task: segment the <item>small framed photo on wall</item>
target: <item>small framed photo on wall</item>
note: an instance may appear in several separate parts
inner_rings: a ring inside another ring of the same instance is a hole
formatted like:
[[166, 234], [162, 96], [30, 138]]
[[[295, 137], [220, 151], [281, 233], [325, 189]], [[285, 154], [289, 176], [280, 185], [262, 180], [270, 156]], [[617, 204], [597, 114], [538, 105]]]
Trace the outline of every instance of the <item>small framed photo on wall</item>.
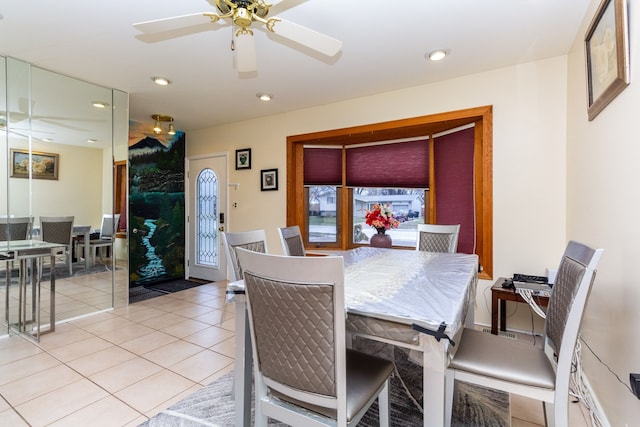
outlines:
[[240, 149], [235, 151], [235, 170], [247, 169], [251, 169], [251, 148], [246, 148], [244, 149]]
[[261, 170], [261, 191], [278, 191], [278, 169], [267, 169], [265, 170]]

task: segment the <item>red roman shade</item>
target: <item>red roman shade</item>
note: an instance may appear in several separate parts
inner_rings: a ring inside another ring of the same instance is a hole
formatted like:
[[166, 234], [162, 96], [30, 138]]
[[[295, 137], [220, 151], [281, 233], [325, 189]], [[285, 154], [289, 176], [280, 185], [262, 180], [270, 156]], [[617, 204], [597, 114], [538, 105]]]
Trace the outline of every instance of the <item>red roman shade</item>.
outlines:
[[412, 188], [429, 188], [429, 174], [428, 139], [421, 140], [354, 147], [347, 147], [346, 154], [346, 185], [352, 187]]
[[303, 155], [304, 157], [304, 185], [335, 185], [340, 186], [342, 181], [342, 147], [330, 148], [325, 148], [305, 147]]

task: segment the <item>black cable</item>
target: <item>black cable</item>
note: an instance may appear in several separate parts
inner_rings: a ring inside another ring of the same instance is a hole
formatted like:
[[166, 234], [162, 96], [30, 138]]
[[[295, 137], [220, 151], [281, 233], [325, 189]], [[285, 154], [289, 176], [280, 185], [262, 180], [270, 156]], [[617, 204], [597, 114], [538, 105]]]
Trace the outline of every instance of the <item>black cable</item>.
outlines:
[[579, 338], [586, 346], [598, 361], [607, 368], [624, 387], [628, 389], [630, 393], [634, 394], [631, 388], [628, 384], [621, 380], [621, 378], [600, 358], [584, 339], [581, 335]]

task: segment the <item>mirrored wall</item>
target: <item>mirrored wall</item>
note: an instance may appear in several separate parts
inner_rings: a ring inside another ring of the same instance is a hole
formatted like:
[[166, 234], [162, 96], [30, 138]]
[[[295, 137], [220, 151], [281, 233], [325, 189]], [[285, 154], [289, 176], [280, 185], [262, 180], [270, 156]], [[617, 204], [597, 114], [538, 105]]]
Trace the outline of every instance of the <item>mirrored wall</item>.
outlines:
[[[40, 238], [40, 217], [73, 216], [75, 225], [71, 273], [61, 256], [56, 263], [55, 316], [57, 322], [128, 304], [128, 292], [126, 220], [125, 197], [118, 191], [118, 201], [114, 190], [115, 164], [126, 165], [128, 137], [128, 94], [48, 71], [13, 58], [0, 57], [0, 181], [0, 218], [33, 217], [32, 238]], [[93, 259], [82, 240], [92, 232], [99, 232], [104, 214], [121, 213], [123, 217], [113, 250], [105, 250]], [[2, 304], [0, 322], [4, 322], [0, 335], [6, 332], [17, 310], [17, 280], [12, 276], [8, 290], [5, 284], [6, 275], [15, 276], [18, 272], [0, 264], [2, 280]], [[48, 319], [49, 299], [47, 268], [46, 264], [42, 269], [42, 315]]]

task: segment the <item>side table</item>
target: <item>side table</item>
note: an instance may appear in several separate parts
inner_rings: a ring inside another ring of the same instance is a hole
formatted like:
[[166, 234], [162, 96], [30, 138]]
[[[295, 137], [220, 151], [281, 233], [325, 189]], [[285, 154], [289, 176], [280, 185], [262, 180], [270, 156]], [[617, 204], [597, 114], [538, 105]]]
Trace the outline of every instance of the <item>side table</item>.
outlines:
[[[527, 304], [527, 302], [512, 288], [503, 288], [502, 285], [508, 279], [501, 277], [499, 277], [491, 288], [492, 294], [492, 310], [491, 333], [497, 335], [501, 331], [506, 331], [506, 301], [512, 301]], [[537, 296], [536, 301], [540, 306], [548, 306], [549, 297], [543, 296]], [[499, 323], [499, 331], [498, 328], [498, 321]]]

